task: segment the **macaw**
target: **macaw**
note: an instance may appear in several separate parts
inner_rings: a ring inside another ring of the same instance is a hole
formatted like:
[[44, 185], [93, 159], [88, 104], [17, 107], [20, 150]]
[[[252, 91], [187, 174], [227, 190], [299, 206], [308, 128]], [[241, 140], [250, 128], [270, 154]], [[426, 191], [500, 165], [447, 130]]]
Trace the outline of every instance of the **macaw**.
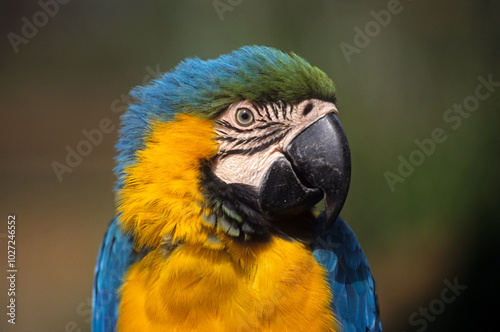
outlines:
[[[326, 74], [297, 55], [262, 46], [247, 46], [215, 59], [203, 61], [197, 58], [186, 59], [170, 72], [131, 92], [134, 101], [123, 115], [118, 144], [116, 197], [117, 211], [101, 244], [96, 267], [93, 294], [93, 331], [381, 331], [374, 281], [367, 261], [354, 234], [339, 215], [347, 195], [351, 175], [350, 152], [346, 136], [339, 120], [334, 85]], [[317, 213], [314, 206], [324, 199], [324, 212]]]

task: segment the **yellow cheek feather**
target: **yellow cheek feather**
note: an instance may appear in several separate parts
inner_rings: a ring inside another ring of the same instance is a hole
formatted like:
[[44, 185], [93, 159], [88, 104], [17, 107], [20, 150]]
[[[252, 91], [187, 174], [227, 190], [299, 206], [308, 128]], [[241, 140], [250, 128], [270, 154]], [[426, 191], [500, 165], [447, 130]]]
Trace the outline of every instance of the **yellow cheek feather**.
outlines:
[[[200, 119], [189, 115], [178, 115], [173, 122], [155, 124], [142, 152], [137, 154], [137, 163], [126, 169], [127, 179], [117, 196], [119, 214], [123, 229], [133, 234], [137, 247], [148, 247], [149, 252], [143, 259], [131, 266], [125, 278], [121, 291], [120, 312], [117, 331], [336, 331], [337, 325], [329, 307], [331, 295], [324, 278], [324, 270], [315, 260], [306, 244], [273, 237], [267, 243], [243, 245], [203, 222], [202, 217], [203, 196], [200, 192], [199, 177], [200, 160], [213, 157], [218, 151], [212, 121]], [[179, 244], [172, 252], [166, 253], [160, 245], [165, 237], [171, 238]], [[215, 235], [221, 240], [220, 244], [208, 245]]]
[[151, 248], [157, 248], [165, 235], [173, 236], [174, 240], [180, 239], [190, 242], [205, 242], [207, 233], [204, 228], [201, 216], [201, 204], [203, 200], [199, 189], [199, 163], [201, 159], [208, 159], [216, 154], [218, 146], [215, 140], [215, 134], [212, 121], [201, 119], [188, 115], [179, 115], [173, 122], [155, 124], [144, 149], [137, 153], [137, 163], [125, 170], [127, 176], [123, 188], [117, 193], [118, 211], [123, 229], [133, 233], [138, 248], [144, 246]]

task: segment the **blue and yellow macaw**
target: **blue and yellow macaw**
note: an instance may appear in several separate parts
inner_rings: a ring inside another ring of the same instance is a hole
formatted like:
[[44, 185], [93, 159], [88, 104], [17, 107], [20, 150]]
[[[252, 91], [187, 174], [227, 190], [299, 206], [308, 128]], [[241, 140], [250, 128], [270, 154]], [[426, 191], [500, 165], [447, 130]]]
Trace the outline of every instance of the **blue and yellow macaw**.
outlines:
[[[102, 243], [96, 268], [93, 303], [92, 331], [381, 331], [374, 282], [366, 259], [354, 234], [338, 215], [346, 198], [350, 181], [350, 154], [347, 139], [338, 118], [334, 84], [324, 73], [295, 54], [286, 54], [272, 48], [252, 46], [243, 48], [213, 60], [187, 59], [170, 72], [131, 93], [136, 100], [122, 117], [116, 172], [118, 180], [116, 188], [117, 216], [111, 223]], [[323, 198], [326, 211], [318, 214], [312, 208]]]

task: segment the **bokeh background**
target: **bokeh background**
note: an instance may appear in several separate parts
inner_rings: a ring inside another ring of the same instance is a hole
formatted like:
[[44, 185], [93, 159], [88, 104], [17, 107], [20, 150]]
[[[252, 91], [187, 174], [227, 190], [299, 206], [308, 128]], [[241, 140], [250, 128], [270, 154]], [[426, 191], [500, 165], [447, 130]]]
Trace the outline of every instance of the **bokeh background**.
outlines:
[[[383, 327], [388, 331], [477, 331], [498, 329], [500, 253], [498, 216], [500, 87], [480, 88], [480, 92], [489, 96], [472, 105], [480, 76], [500, 83], [500, 2], [496, 1], [398, 1], [245, 1], [66, 1], [1, 1], [0, 89], [1, 124], [0, 267], [7, 270], [7, 215], [17, 215], [17, 325], [6, 324], [5, 308], [1, 310], [0, 331], [90, 331], [90, 303], [94, 265], [101, 238], [114, 212], [113, 184], [114, 148], [119, 119], [126, 105], [128, 90], [170, 69], [186, 57], [213, 58], [248, 44], [273, 46], [284, 51], [294, 51], [325, 71], [336, 83], [342, 122], [351, 143], [353, 171], [351, 190], [342, 214], [357, 234], [371, 265], [377, 283]], [[66, 164], [67, 148], [74, 149], [86, 139], [82, 131], [98, 128], [101, 120], [108, 118], [114, 129], [69, 171], [57, 177], [52, 163]], [[419, 159], [415, 140], [428, 141], [436, 128], [441, 128], [447, 140], [435, 144], [434, 151]], [[412, 157], [420, 164], [390, 187], [386, 171], [399, 176], [400, 161]], [[442, 119], [448, 110], [466, 101], [476, 108], [450, 123]], [[6, 277], [0, 280], [0, 306], [4, 308], [8, 301]], [[389, 8], [395, 12], [378, 24], [373, 14]], [[464, 285], [449, 304], [442, 301], [455, 295], [446, 282]], [[368, 27], [367, 39], [358, 35]]]

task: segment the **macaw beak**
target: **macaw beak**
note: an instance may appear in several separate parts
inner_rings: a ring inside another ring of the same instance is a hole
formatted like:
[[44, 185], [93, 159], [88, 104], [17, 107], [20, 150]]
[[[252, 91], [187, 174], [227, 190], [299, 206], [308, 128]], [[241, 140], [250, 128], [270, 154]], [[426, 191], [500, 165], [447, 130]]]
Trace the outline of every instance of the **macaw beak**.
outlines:
[[259, 195], [261, 208], [272, 214], [295, 214], [310, 208], [324, 198], [325, 202], [325, 229], [330, 227], [339, 215], [348, 193], [351, 173], [350, 152], [346, 136], [338, 118], [334, 113], [328, 113], [303, 130], [285, 147], [284, 156], [279, 158], [272, 163], [261, 185]]

